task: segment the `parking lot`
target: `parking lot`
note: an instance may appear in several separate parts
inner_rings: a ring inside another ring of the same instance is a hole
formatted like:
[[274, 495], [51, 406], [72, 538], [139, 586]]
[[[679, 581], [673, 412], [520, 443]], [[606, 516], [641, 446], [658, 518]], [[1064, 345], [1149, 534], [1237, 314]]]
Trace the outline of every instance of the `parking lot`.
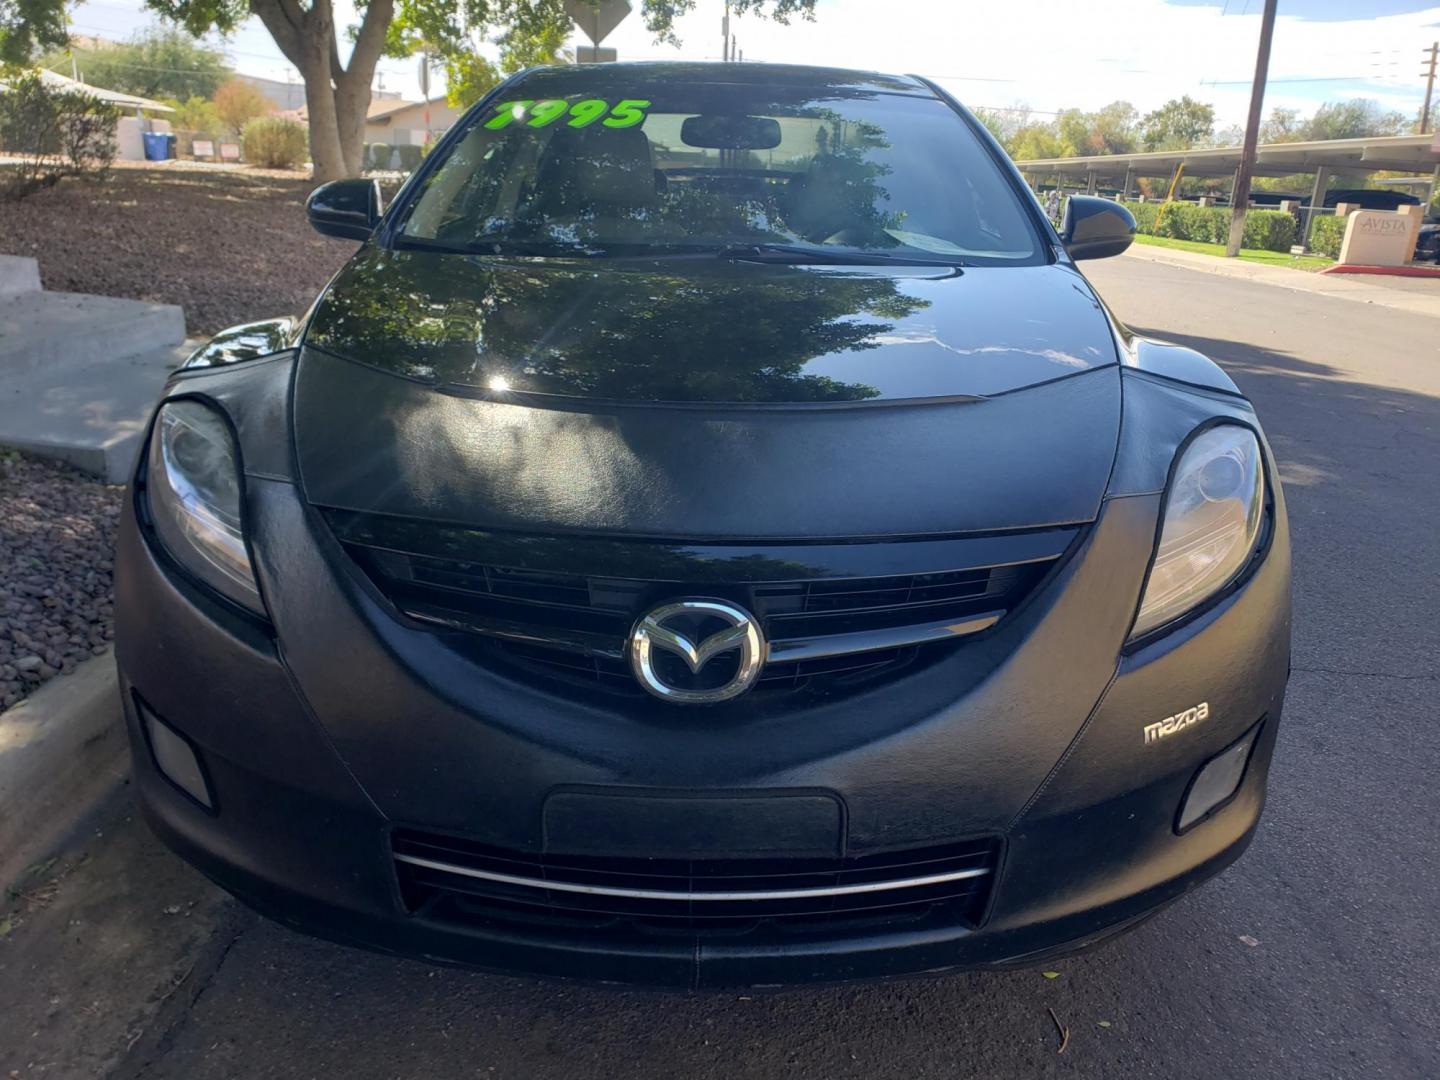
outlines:
[[[1103, 950], [1034, 970], [744, 995], [654, 994], [490, 976], [383, 957], [316, 942], [244, 914], [166, 853], [118, 806], [69, 858], [70, 869], [43, 910], [12, 935], [0, 1025], [0, 1076], [93, 1075], [200, 1080], [215, 1077], [769, 1077], [1224, 1076], [1421, 1078], [1440, 1074], [1440, 938], [1432, 928], [1440, 891], [1434, 848], [1440, 813], [1433, 777], [1440, 771], [1430, 701], [1440, 680], [1440, 353], [1435, 319], [1123, 257], [1094, 265], [1090, 277], [1122, 319], [1142, 330], [1196, 347], [1219, 360], [1258, 405], [1286, 481], [1295, 557], [1295, 662], [1264, 821], [1250, 852], [1230, 871]], [[168, 969], [155, 956], [168, 950], [182, 958]]]

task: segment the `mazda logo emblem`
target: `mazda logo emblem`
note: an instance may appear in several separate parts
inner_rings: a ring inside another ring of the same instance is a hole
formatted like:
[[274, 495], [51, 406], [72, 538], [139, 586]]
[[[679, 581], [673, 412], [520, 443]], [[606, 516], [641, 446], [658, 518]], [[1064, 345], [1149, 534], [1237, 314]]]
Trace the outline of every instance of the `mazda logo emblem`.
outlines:
[[[652, 610], [636, 623], [629, 638], [630, 667], [641, 686], [655, 696], [670, 702], [697, 704], [721, 702], [741, 694], [753, 684], [764, 664], [765, 643], [757, 621], [746, 611], [725, 601], [709, 599], [685, 599], [667, 603]], [[691, 673], [697, 675], [716, 657], [737, 650], [739, 654], [734, 675], [721, 685], [705, 688], [677, 687], [662, 677], [656, 668], [656, 650], [663, 650], [678, 656]], [[722, 629], [695, 641], [676, 628], [675, 624], [691, 627], [717, 621], [724, 624]]]

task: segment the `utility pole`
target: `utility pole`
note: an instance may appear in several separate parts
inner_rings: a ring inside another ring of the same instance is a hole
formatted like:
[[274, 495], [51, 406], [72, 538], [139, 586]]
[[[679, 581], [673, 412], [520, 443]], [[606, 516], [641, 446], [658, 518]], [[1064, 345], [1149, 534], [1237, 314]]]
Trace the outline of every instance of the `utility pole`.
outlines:
[[722, 59], [727, 63], [730, 59], [730, 44], [731, 40], [730, 29], [730, 0], [725, 0], [724, 15], [722, 21]]
[[1226, 251], [1226, 257], [1238, 257], [1241, 249], [1260, 124], [1276, 13], [1276, 0], [1265, 0], [1257, 59], [1242, 156], [1236, 175], [1232, 197], [1232, 218]]
[[1421, 135], [1429, 132], [1432, 98], [1437, 71], [1437, 58], [1440, 58], [1440, 42], [1435, 42], [1427, 49], [1422, 51], [1429, 54], [1428, 70], [1421, 73], [1427, 79], [1424, 103], [1421, 115], [1420, 130]]

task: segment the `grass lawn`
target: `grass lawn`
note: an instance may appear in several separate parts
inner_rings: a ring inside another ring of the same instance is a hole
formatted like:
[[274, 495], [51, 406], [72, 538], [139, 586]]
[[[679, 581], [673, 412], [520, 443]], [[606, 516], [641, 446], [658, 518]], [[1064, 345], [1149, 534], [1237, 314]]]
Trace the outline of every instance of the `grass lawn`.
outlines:
[[[1287, 253], [1256, 249], [1242, 249], [1240, 255], [1241, 260], [1317, 272], [1335, 264], [1330, 258], [1316, 255], [1294, 256]], [[1135, 242], [1209, 255], [1224, 257], [1224, 245], [1136, 234]]]

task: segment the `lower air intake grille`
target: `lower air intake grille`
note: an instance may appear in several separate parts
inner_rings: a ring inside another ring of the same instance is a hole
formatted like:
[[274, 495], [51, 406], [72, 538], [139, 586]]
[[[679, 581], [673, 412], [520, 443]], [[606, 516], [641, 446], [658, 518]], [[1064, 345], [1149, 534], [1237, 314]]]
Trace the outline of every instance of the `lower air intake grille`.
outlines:
[[686, 860], [530, 855], [503, 851], [459, 839], [401, 829], [392, 835], [392, 849], [403, 897], [412, 912], [441, 920], [506, 919], [595, 926], [623, 923], [642, 928], [730, 932], [760, 923], [802, 926], [826, 922], [920, 917], [945, 907], [953, 921], [974, 925], [984, 912], [998, 858], [998, 840], [989, 839], [847, 859], [765, 858], [742, 860]]

